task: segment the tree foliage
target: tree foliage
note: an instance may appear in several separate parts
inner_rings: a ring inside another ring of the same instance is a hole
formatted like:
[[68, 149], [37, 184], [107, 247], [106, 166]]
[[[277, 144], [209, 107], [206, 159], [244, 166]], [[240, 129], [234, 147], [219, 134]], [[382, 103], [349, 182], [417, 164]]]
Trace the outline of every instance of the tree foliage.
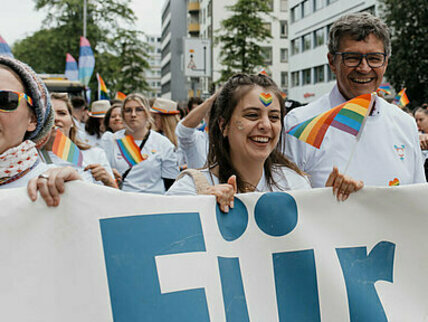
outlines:
[[266, 29], [261, 14], [270, 15], [271, 9], [265, 0], [237, 0], [235, 4], [227, 7], [233, 14], [229, 17], [221, 22], [222, 29], [216, 31], [218, 35], [216, 38], [216, 44], [221, 44], [220, 56], [221, 62], [224, 68], [221, 72], [221, 76], [220, 81], [225, 81], [236, 72], [253, 73], [257, 67], [263, 66], [264, 60], [262, 53], [262, 49], [259, 44], [268, 38], [272, 38], [270, 31]]
[[397, 0], [382, 0], [382, 5], [381, 9], [383, 18], [392, 31], [392, 53], [386, 73], [386, 76], [396, 90], [406, 87], [406, 92], [412, 106], [415, 107], [423, 103], [428, 103], [428, 43], [426, 39], [428, 32], [428, 7], [426, 2], [418, 0], [409, 0], [405, 1]]
[[[87, 4], [87, 29], [86, 34], [94, 53], [96, 65], [94, 73], [98, 72], [104, 79], [108, 88], [112, 92], [121, 91], [127, 93], [134, 91], [148, 91], [148, 85], [143, 76], [145, 69], [149, 68], [146, 58], [147, 46], [142, 40], [143, 32], [135, 30], [134, 22], [136, 18], [135, 14], [129, 7], [129, 0], [89, 0]], [[16, 43], [13, 47], [12, 51], [17, 58], [29, 64], [39, 73], [63, 73], [65, 66], [65, 56], [68, 51], [77, 61], [79, 54], [79, 44], [80, 38], [83, 34], [83, 0], [35, 0], [35, 8], [47, 10], [47, 14], [44, 23], [47, 27]], [[94, 74], [89, 85], [95, 95], [97, 91], [97, 82]], [[128, 68], [131, 61], [136, 70]]]

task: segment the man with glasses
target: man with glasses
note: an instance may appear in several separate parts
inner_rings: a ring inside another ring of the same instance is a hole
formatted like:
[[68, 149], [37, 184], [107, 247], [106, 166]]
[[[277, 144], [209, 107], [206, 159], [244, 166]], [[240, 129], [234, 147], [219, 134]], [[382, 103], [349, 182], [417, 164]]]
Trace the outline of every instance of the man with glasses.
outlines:
[[[331, 69], [336, 76], [336, 83], [331, 92], [304, 107], [295, 109], [285, 116], [285, 131], [296, 125], [360, 95], [374, 93], [382, 82], [391, 52], [390, 32], [387, 26], [378, 18], [366, 12], [346, 15], [337, 20], [330, 29], [327, 59]], [[394, 105], [388, 103], [380, 97], [375, 97], [375, 102], [366, 123], [346, 174], [357, 180], [361, 180], [367, 185], [383, 186], [400, 185], [425, 182], [423, 166], [416, 125], [413, 119]], [[319, 149], [305, 143], [290, 135], [285, 135], [285, 154], [309, 175], [313, 187], [323, 187], [333, 166], [338, 166], [340, 171], [344, 171], [355, 143], [355, 137], [330, 126]]]

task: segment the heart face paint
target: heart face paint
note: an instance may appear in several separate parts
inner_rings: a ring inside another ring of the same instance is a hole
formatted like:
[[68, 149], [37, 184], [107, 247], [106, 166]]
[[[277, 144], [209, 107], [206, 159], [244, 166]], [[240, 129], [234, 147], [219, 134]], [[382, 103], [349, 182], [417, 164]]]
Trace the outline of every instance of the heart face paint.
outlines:
[[265, 107], [267, 107], [273, 102], [273, 98], [271, 94], [269, 93], [262, 93], [264, 92], [260, 93], [259, 98], [262, 103]]
[[239, 121], [239, 120], [235, 122], [235, 126], [236, 125], [238, 130], [243, 130], [244, 128], [242, 121]]

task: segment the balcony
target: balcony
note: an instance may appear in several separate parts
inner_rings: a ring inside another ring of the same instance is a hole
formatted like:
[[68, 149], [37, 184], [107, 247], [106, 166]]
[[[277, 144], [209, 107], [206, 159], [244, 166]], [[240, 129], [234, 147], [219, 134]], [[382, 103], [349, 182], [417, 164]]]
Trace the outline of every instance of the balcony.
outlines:
[[200, 24], [198, 23], [189, 23], [188, 26], [188, 32], [191, 33], [199, 33], [200, 29]]
[[188, 3], [188, 9], [189, 13], [191, 13], [198, 12], [200, 9], [200, 3], [198, 2], [193, 1]]

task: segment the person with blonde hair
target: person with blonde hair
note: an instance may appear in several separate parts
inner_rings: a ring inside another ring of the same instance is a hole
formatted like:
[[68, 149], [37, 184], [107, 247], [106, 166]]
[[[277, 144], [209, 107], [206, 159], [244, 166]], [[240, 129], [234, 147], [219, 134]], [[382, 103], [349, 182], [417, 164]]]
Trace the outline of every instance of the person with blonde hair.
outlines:
[[[125, 129], [112, 133], [106, 131], [102, 138], [102, 145], [106, 153], [112, 167], [118, 171], [122, 181], [122, 190], [128, 191], [163, 194], [172, 184], [178, 173], [178, 168], [177, 157], [175, 151], [175, 146], [164, 136], [151, 129], [153, 124], [149, 103], [146, 97], [138, 93], [134, 93], [127, 96], [122, 105], [122, 116], [125, 127]], [[130, 166], [126, 159], [122, 153], [117, 140], [123, 139], [126, 136], [131, 136], [141, 153], [143, 159], [140, 163]]]
[[[71, 166], [76, 168], [85, 181], [96, 183], [101, 183], [109, 187], [118, 188], [114, 179], [112, 170], [103, 149], [98, 147], [93, 147], [78, 140], [78, 129], [73, 120], [73, 109], [67, 93], [53, 93], [50, 95], [52, 106], [55, 112], [55, 126], [52, 130], [49, 140], [41, 151], [46, 163], [50, 164], [54, 164], [58, 166]], [[83, 158], [83, 167], [80, 167], [60, 158], [51, 151], [57, 134], [57, 130], [61, 131], [68, 138], [81, 150]]]

